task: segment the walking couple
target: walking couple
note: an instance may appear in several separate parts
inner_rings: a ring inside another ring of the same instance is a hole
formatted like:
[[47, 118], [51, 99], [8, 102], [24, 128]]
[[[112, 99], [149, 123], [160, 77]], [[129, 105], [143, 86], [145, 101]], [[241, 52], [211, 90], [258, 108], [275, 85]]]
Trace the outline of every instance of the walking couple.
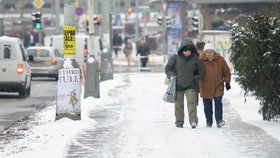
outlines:
[[203, 101], [207, 127], [212, 127], [213, 121], [213, 114], [212, 99], [215, 103], [215, 116], [217, 127], [221, 127], [225, 125], [223, 118], [223, 110], [222, 99], [224, 91], [224, 83], [226, 83], [226, 89], [229, 90], [230, 88], [230, 81], [231, 77], [230, 70], [225, 60], [217, 53], [215, 51], [213, 44], [207, 43], [204, 47], [204, 53], [199, 55], [195, 46], [193, 42], [189, 39], [184, 39], [181, 43], [178, 51], [178, 55], [174, 55], [170, 57], [167, 64], [165, 68], [165, 72], [168, 77], [172, 76], [176, 76], [176, 90], [175, 113], [175, 123], [177, 128], [183, 128], [184, 120], [184, 96], [186, 96], [188, 113], [189, 118], [189, 122], [192, 128], [196, 128], [198, 123], [197, 111], [198, 99], [198, 93], [199, 91]]

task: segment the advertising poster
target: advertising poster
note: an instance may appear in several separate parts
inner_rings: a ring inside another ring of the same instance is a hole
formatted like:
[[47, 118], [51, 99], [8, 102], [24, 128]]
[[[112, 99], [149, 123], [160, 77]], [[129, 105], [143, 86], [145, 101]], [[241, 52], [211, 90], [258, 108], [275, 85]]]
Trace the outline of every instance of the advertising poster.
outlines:
[[80, 72], [79, 68], [75, 68], [71, 69], [60, 69], [59, 72], [59, 76], [57, 88], [58, 88], [57, 99], [56, 114], [64, 113], [75, 114], [80, 114], [81, 112], [81, 99], [80, 94], [81, 96], [80, 76]]
[[180, 44], [181, 40], [181, 30], [179, 29], [170, 29], [169, 31], [168, 29], [167, 40], [168, 43], [166, 44], [168, 45], [167, 50], [168, 54], [172, 55], [173, 54], [177, 54]]
[[181, 3], [179, 2], [168, 2], [167, 9], [167, 14], [171, 19], [171, 24], [170, 29], [181, 29], [182, 27], [182, 22], [181, 17], [182, 19], [181, 10]]
[[169, 1], [167, 4], [166, 13], [171, 19], [170, 26], [167, 30], [167, 53], [168, 55], [177, 54], [183, 34], [184, 27], [183, 26], [183, 16], [182, 11], [183, 3], [181, 2], [175, 2]]
[[74, 58], [76, 54], [75, 55], [76, 51], [76, 38], [75, 34], [76, 35], [75, 31], [76, 27], [74, 26], [64, 26], [64, 50], [63, 54], [64, 52], [64, 57]]

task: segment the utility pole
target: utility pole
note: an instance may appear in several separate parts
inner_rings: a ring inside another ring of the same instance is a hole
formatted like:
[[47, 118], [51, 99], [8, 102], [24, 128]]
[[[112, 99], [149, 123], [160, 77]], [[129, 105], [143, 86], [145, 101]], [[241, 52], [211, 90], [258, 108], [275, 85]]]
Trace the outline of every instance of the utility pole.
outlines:
[[75, 0], [64, 0], [64, 25], [75, 26], [75, 9], [74, 5]]
[[[75, 26], [75, 0], [64, 0], [64, 26]], [[75, 55], [74, 57], [70, 57], [70, 58], [72, 61], [72, 63], [71, 63], [74, 68], [79, 68], [79, 64], [75, 61]]]
[[139, 36], [139, 15], [138, 17], [139, 11], [139, 0], [135, 0], [136, 4], [136, 28], [135, 39], [137, 40], [135, 40], [137, 43]]
[[165, 53], [167, 54], [168, 53], [167, 49], [168, 45], [167, 36], [167, 28], [166, 19], [166, 15], [164, 12], [163, 21], [163, 31], [164, 29], [163, 33], [164, 31], [165, 46]]
[[89, 25], [89, 29], [88, 34], [89, 32], [89, 38], [88, 45], [89, 55], [86, 63], [85, 82], [84, 96], [85, 98], [89, 96], [95, 97], [96, 98], [100, 98], [100, 91], [99, 80], [100, 76], [99, 71], [99, 64], [97, 60], [98, 59], [97, 55], [98, 55], [96, 51], [95, 52], [94, 44], [95, 46], [94, 35], [95, 31], [94, 30], [94, 3], [95, 5], [94, 0], [88, 0], [88, 5]]
[[5, 10], [4, 5], [4, 4], [3, 0], [0, 0], [0, 14], [4, 14], [5, 12], [4, 8]]
[[167, 7], [167, 3], [166, 1], [162, 1], [162, 25], [164, 41], [164, 46], [165, 54], [169, 53], [167, 51], [168, 44], [167, 39], [167, 30], [166, 19], [167, 13], [166, 9]]
[[88, 0], [88, 8], [89, 24], [89, 32], [88, 30], [89, 38], [88, 45], [89, 55], [94, 55], [95, 58], [97, 58], [97, 57], [94, 51], [94, 35], [95, 31], [94, 27], [94, 23], [93, 19], [94, 15], [94, 0]]
[[105, 42], [109, 42], [110, 41], [109, 37], [110, 27], [110, 7], [109, 2], [110, 4], [109, 0], [103, 0], [102, 3], [103, 3], [102, 6], [102, 13], [101, 28], [102, 26], [101, 30], [102, 28], [101, 35], [101, 39], [104, 39], [103, 35], [104, 36], [105, 34], [105, 40], [108, 40]]
[[110, 28], [109, 29], [109, 33], [110, 47], [110, 51], [112, 51], [113, 47], [112, 45], [113, 41], [112, 43], [113, 39], [112, 41], [113, 34], [112, 21], [113, 17], [112, 19], [112, 14], [110, 11], [109, 18], [109, 24]]
[[146, 40], [147, 31], [147, 18], [148, 14], [149, 14], [147, 10], [149, 9], [146, 9], [146, 10], [142, 12], [142, 20], [144, 16], [144, 23], [143, 34], [145, 43], [147, 43], [147, 40], [146, 42], [147, 39]]
[[[99, 6], [99, 0], [94, 0], [93, 11], [94, 9], [93, 14], [94, 15], [99, 15], [100, 11], [99, 8], [98, 4]], [[97, 26], [94, 26], [94, 31], [95, 35], [98, 35], [99, 33], [99, 26], [95, 25]]]
[[55, 2], [54, 1], [55, 5], [55, 22], [56, 30], [56, 34], [59, 34], [60, 32], [60, 1], [58, 0], [54, 0]]

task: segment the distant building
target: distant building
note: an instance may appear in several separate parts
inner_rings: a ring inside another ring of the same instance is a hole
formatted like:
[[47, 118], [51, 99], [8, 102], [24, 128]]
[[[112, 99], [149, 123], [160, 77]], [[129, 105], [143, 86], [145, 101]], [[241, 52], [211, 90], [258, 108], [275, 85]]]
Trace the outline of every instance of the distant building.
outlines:
[[259, 13], [264, 12], [270, 12], [274, 13], [278, 12], [279, 14], [280, 4], [280, 0], [256, 0], [252, 1], [246, 0], [189, 0], [188, 5], [188, 9], [186, 10], [199, 10], [199, 11], [203, 18], [203, 26], [201, 26], [201, 29], [206, 30], [226, 30], [225, 22], [228, 20], [234, 20], [239, 22], [240, 23], [246, 23], [246, 16], [255, 12]]

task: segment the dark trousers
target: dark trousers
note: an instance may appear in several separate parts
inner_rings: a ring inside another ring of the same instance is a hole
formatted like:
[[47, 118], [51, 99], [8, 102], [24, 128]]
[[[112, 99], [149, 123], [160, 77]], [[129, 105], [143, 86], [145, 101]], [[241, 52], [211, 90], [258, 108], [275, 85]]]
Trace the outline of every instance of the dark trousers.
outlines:
[[[204, 107], [204, 111], [206, 118], [207, 124], [211, 124], [212, 126], [213, 120], [213, 114], [212, 99], [205, 99], [203, 98]], [[215, 118], [217, 123], [222, 120], [223, 120], [223, 113], [222, 96], [214, 98], [215, 106]]]
[[114, 52], [116, 56], [117, 58], [118, 56], [118, 50], [119, 52], [120, 48], [114, 48]]
[[142, 67], [146, 67], [148, 60], [148, 58], [142, 57], [141, 58], [141, 62], [142, 66], [141, 64]]

